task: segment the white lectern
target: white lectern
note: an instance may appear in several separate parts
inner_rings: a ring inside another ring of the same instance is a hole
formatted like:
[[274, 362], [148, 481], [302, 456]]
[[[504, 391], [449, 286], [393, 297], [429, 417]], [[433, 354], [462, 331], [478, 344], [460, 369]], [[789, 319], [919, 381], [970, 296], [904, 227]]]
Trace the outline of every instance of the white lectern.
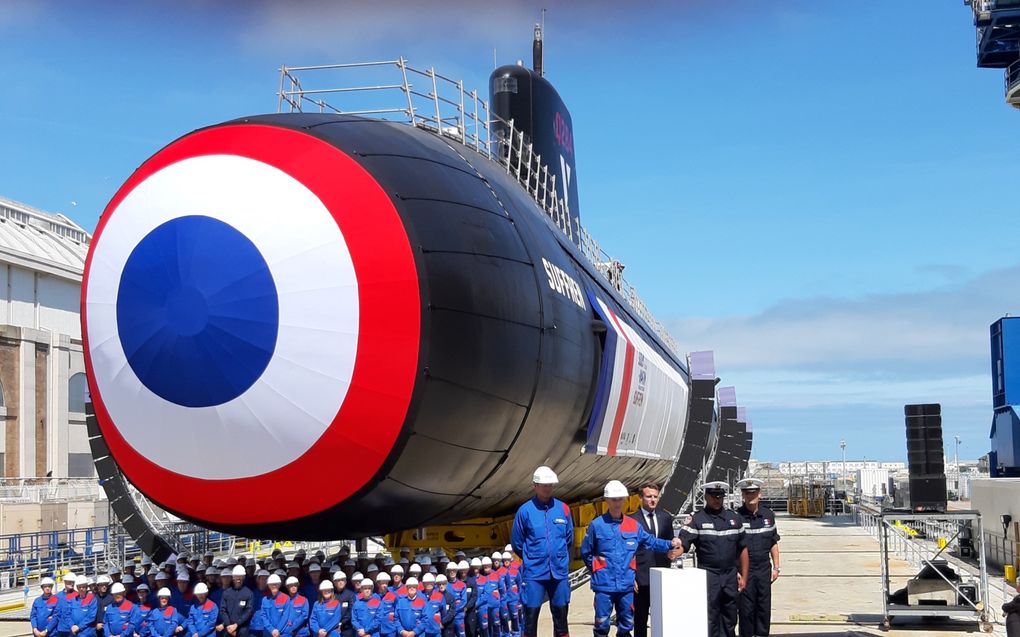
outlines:
[[668, 568], [651, 568], [650, 573], [650, 599], [651, 633], [652, 637], [676, 637], [680, 635], [698, 636], [708, 634], [706, 572], [697, 568], [672, 569]]

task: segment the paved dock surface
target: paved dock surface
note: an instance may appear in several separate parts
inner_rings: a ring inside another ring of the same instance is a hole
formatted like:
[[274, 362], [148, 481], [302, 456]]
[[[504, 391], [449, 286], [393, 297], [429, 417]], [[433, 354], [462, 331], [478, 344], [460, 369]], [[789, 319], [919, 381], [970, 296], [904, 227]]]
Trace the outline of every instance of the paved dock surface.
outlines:
[[[780, 516], [779, 521], [782, 574], [773, 587], [772, 635], [882, 635], [894, 637], [918, 637], [972, 633], [982, 635], [975, 621], [943, 620], [937, 623], [896, 619], [890, 632], [881, 632], [878, 627], [882, 619], [880, 554], [878, 541], [846, 517], [803, 519]], [[570, 610], [571, 637], [585, 637], [592, 634], [592, 594], [586, 585], [573, 592]], [[1001, 578], [990, 577], [992, 604], [997, 622], [994, 627], [995, 636], [1005, 637], [1005, 630], [1001, 620], [1002, 589]], [[903, 587], [916, 570], [905, 561], [893, 560], [890, 564], [892, 590]], [[546, 606], [542, 612], [540, 635], [552, 635], [551, 621]]]

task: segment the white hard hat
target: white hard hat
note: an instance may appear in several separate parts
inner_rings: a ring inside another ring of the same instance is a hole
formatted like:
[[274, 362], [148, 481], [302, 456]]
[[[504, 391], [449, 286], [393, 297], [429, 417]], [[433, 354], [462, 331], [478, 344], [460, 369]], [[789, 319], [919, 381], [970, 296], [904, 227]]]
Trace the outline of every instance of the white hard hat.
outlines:
[[64, 575], [62, 579], [66, 582], [67, 581], [71, 581], [73, 582], [76, 578], [77, 577], [75, 573], [70, 571]]
[[447, 577], [443, 574], [440, 574], [434, 578], [437, 584], [443, 584], [448, 583], [448, 581]]
[[271, 574], [267, 580], [267, 584], [271, 585], [275, 584], [276, 585], [281, 585], [281, 578], [275, 574]]
[[75, 580], [75, 586], [88, 585], [88, 578], [83, 575], [78, 575]]
[[445, 570], [448, 572], [450, 571], [454, 571], [458, 570], [459, 566], [458, 567], [458, 562], [454, 561], [450, 561], [447, 565]]
[[112, 582], [111, 578], [107, 575], [100, 575], [97, 580], [97, 584], [101, 585], [104, 584], [109, 584]]
[[364, 575], [361, 573], [356, 571], [352, 574], [351, 579], [353, 581], [359, 581], [363, 579], [364, 579]]
[[111, 594], [118, 594], [118, 593], [122, 594], [125, 592], [125, 588], [123, 584], [119, 583], [114, 583], [111, 589]]
[[194, 594], [208, 594], [209, 590], [207, 585], [201, 582], [196, 584], [194, 588]]
[[333, 581], [335, 581], [346, 580], [347, 576], [346, 575], [343, 571], [337, 571], [333, 576]]
[[421, 564], [415, 563], [410, 565], [409, 569], [409, 573], [420, 573], [422, 570]]
[[[171, 593], [169, 589], [165, 587], [159, 589], [156, 597], [167, 597], [167, 598], [171, 597]], [[116, 584], [114, 587], [114, 592], [116, 592]]]
[[376, 583], [383, 582], [390, 582], [391, 580], [390, 575], [382, 571], [376, 578]]
[[419, 583], [417, 579], [413, 577], [410, 577], [405, 583], [406, 587], [418, 587]]
[[606, 485], [604, 489], [604, 498], [625, 498], [629, 496], [629, 493], [625, 485], [621, 482], [617, 480], [610, 480]]
[[320, 582], [318, 589], [321, 591], [333, 590], [333, 585], [328, 581], [324, 581], [326, 580]]
[[504, 551], [507, 552], [512, 552], [513, 550], [513, 548], [511, 544], [509, 544], [504, 547]]
[[299, 580], [295, 577], [291, 576], [287, 578], [285, 582], [286, 586], [297, 585], [299, 584]]
[[246, 571], [244, 567], [240, 565], [235, 565], [232, 570], [232, 576], [236, 577], [241, 576], [239, 577], [244, 577], [247, 575]]
[[471, 559], [470, 564], [471, 567], [478, 567], [482, 566], [482, 561], [478, 558], [476, 557]]
[[423, 584], [428, 583], [435, 583], [436, 579], [434, 575], [430, 572], [423, 575], [422, 580], [421, 580]]
[[359, 588], [369, 587], [373, 587], [374, 583], [371, 578], [362, 578], [359, 584]]
[[494, 560], [500, 560], [503, 558], [502, 557], [501, 553], [497, 551], [492, 554], [491, 559]]
[[487, 556], [486, 556], [481, 559], [481, 566], [492, 565], [492, 559]]
[[512, 554], [509, 552], [503, 552], [502, 555], [502, 559], [505, 560], [512, 560]]
[[391, 573], [394, 574], [403, 574], [404, 570], [402, 566], [398, 564], [394, 565], [391, 569]]
[[470, 567], [469, 563], [465, 560], [461, 560], [457, 565], [458, 570], [466, 570], [470, 568]]
[[55, 583], [53, 579], [49, 577], [44, 577], [40, 582], [40, 586], [53, 586]]
[[558, 484], [558, 478], [555, 472], [547, 466], [540, 466], [534, 471], [533, 482], [536, 484]]

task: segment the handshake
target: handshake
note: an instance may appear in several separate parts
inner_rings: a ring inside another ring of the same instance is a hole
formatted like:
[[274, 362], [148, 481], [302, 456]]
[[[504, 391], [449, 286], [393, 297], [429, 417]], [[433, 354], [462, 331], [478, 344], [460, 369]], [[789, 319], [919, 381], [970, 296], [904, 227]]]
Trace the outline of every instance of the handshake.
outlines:
[[682, 542], [679, 538], [673, 538], [671, 542], [672, 546], [672, 550], [667, 552], [667, 559], [674, 560], [680, 557], [684, 553], [683, 549]]

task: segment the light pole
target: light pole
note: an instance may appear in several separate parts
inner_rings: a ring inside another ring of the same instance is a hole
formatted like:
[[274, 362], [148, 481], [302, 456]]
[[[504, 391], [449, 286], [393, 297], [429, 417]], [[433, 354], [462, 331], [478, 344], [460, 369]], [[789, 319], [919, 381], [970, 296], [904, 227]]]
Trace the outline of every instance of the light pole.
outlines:
[[847, 477], [846, 472], [846, 458], [845, 451], [846, 445], [845, 440], [841, 439], [840, 444], [842, 455], [842, 475], [844, 490], [846, 493], [846, 481]]
[[961, 439], [959, 435], [954, 435], [955, 443], [955, 449], [954, 462], [956, 469], [958, 475], [960, 471], [959, 466], [959, 446], [961, 442]]

